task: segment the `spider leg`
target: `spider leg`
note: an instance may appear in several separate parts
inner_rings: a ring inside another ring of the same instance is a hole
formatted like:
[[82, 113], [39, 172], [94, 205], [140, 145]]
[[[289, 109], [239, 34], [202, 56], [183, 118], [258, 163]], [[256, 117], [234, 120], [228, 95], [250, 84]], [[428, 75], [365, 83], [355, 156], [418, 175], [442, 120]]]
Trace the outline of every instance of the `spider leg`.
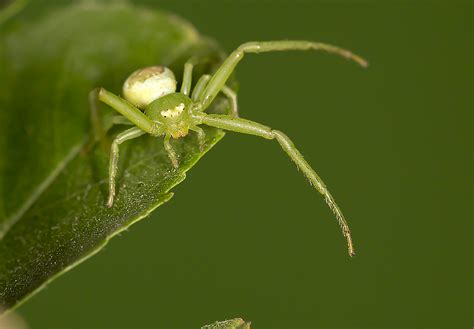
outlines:
[[114, 125], [135, 125], [125, 117], [120, 115], [117, 115], [110, 118], [110, 127], [112, 127]]
[[193, 66], [194, 68], [193, 60], [189, 60], [189, 61], [185, 63], [184, 68], [183, 78], [181, 87], [180, 92], [187, 96], [189, 96], [191, 88], [192, 80], [192, 76]]
[[[231, 115], [238, 116], [238, 112], [237, 95], [229, 86], [224, 85], [220, 91], [228, 98], [231, 108]], [[201, 97], [207, 84], [212, 77], [209, 75], [202, 75], [198, 81], [192, 93], [191, 97], [193, 101], [198, 101]], [[201, 108], [202, 111], [205, 108]]]
[[178, 168], [178, 157], [175, 151], [171, 145], [170, 141], [171, 135], [167, 134], [166, 134], [164, 138], [164, 147], [167, 152], [170, 159], [172, 163], [175, 168]]
[[252, 42], [244, 43], [228, 56], [220, 67], [212, 77], [205, 89], [199, 100], [201, 101], [203, 110], [207, 108], [225, 84], [227, 80], [237, 65], [243, 58], [245, 53], [254, 53], [278, 51], [299, 50], [320, 50], [335, 54], [353, 60], [365, 68], [368, 64], [364, 59], [347, 50], [331, 45], [317, 42], [303, 41], [282, 40], [280, 41]]
[[[190, 96], [192, 84], [192, 78], [194, 66], [200, 64], [207, 62], [209, 59], [204, 58], [199, 58], [195, 56], [193, 57], [192, 57], [186, 62], [184, 66], [183, 77], [180, 92], [187, 96]], [[209, 79], [208, 77], [206, 82], [206, 78], [203, 79], [204, 76], [201, 76], [196, 86], [198, 86], [200, 81], [202, 85], [204, 81], [206, 84]]]
[[[103, 132], [104, 135], [115, 125], [135, 125], [125, 117], [121, 115], [115, 115], [113, 116], [109, 116], [104, 118], [104, 121], [102, 126]], [[104, 136], [103, 135], [100, 140], [102, 141], [104, 140]]]
[[287, 136], [282, 132], [261, 124], [248, 120], [227, 115], [196, 113], [195, 120], [200, 124], [205, 124], [210, 126], [241, 133], [253, 135], [269, 139], [276, 139], [282, 148], [302, 172], [319, 193], [321, 193], [329, 207], [333, 212], [342, 230], [342, 232], [347, 241], [349, 255], [352, 256], [355, 254], [351, 236], [351, 232], [342, 212], [336, 203], [333, 197], [322, 180], [306, 161], [302, 155]]
[[99, 141], [101, 146], [105, 151], [108, 147], [109, 141], [106, 137], [107, 131], [117, 124], [124, 125], [132, 125], [134, 124], [125, 117], [121, 115], [108, 116], [103, 118], [99, 115], [99, 107], [98, 90], [96, 89], [89, 93], [89, 101], [90, 117], [92, 129], [92, 137], [89, 141], [86, 146], [86, 150], [91, 150], [95, 143]]
[[221, 90], [221, 91], [228, 99], [230, 103], [231, 107], [231, 115], [237, 117], [238, 117], [238, 112], [237, 95], [231, 88], [225, 85], [224, 85]]
[[205, 133], [203, 129], [197, 126], [191, 126], [189, 129], [197, 133], [198, 140], [201, 153], [204, 149], [205, 143]]
[[121, 115], [117, 115], [107, 118], [106, 122], [102, 122], [102, 120], [98, 112], [98, 104], [99, 100], [98, 95], [98, 91], [99, 90], [95, 89], [89, 93], [89, 101], [90, 115], [94, 136], [95, 141], [102, 139], [107, 131], [114, 125], [133, 125], [133, 123], [125, 117]]
[[99, 100], [110, 106], [117, 111], [142, 130], [154, 136], [159, 136], [162, 132], [159, 125], [153, 121], [137, 108], [125, 100], [104, 89], [105, 88], [100, 88], [96, 91]]
[[98, 101], [99, 103], [98, 95], [98, 91], [99, 90], [95, 89], [90, 92], [88, 97], [90, 113], [91, 124], [93, 129], [93, 138], [94, 142], [102, 139], [105, 134], [104, 124], [103, 123], [98, 112]]
[[197, 82], [193, 90], [191, 95], [191, 99], [194, 101], [198, 101], [201, 97], [203, 93], [204, 89], [209, 81], [211, 77], [210, 75], [206, 74], [204, 75], [202, 75]]
[[138, 127], [133, 127], [121, 133], [116, 137], [112, 143], [111, 148], [110, 160], [109, 167], [109, 195], [107, 203], [107, 207], [112, 207], [114, 199], [115, 193], [115, 178], [117, 173], [118, 165], [117, 167], [119, 156], [119, 145], [125, 141], [141, 136], [147, 133]]

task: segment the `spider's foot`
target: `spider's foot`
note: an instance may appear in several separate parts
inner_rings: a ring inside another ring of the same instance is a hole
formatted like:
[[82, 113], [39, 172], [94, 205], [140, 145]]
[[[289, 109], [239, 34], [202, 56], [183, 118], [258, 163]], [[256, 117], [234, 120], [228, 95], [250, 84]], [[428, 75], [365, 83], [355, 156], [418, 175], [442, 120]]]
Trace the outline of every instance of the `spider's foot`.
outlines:
[[114, 194], [110, 194], [108, 198], [107, 204], [106, 204], [108, 208], [111, 208], [113, 204], [114, 200]]
[[169, 156], [171, 157], [169, 157], [174, 168], [177, 169], [179, 167], [179, 163], [177, 158], [175, 157]]
[[199, 143], [199, 148], [200, 152], [203, 152], [205, 149], [206, 145], [207, 144], [203, 141]]

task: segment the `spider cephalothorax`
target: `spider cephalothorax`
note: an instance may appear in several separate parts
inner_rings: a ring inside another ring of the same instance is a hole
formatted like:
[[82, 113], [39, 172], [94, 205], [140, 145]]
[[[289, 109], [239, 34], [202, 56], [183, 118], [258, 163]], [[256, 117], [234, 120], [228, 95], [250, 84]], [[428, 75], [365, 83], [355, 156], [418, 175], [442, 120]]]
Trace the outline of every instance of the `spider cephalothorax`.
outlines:
[[[178, 158], [170, 142], [170, 138], [183, 138], [191, 131], [196, 133], [202, 146], [205, 136], [201, 124], [236, 132], [254, 135], [268, 139], [275, 139], [317, 190], [322, 194], [335, 216], [347, 241], [349, 254], [354, 256], [354, 251], [350, 231], [344, 216], [322, 180], [305, 160], [289, 138], [282, 132], [258, 123], [238, 117], [236, 95], [225, 83], [245, 53], [254, 53], [290, 50], [321, 50], [353, 60], [363, 66], [368, 66], [366, 61], [346, 50], [331, 45], [307, 41], [287, 41], [253, 42], [245, 43], [231, 53], [214, 75], [202, 75], [191, 92], [191, 86], [193, 65], [190, 60], [185, 65], [180, 91], [176, 92], [177, 83], [174, 74], [170, 69], [160, 66], [154, 66], [141, 69], [131, 74], [124, 84], [123, 93], [125, 100], [101, 88], [92, 95], [113, 108], [129, 120], [124, 121], [122, 116], [114, 122], [136, 125], [117, 136], [111, 146], [111, 156], [109, 172], [109, 195], [107, 206], [112, 207], [115, 195], [115, 180], [119, 150], [118, 146], [124, 141], [138, 137], [146, 133], [157, 137], [164, 135], [164, 146], [173, 165], [178, 166]], [[204, 113], [220, 91], [229, 99], [231, 106], [231, 115]], [[100, 122], [95, 116], [93, 122]], [[94, 110], [92, 115], [97, 116]]]
[[191, 99], [183, 94], [179, 93], [171, 93], [155, 100], [146, 107], [145, 114], [151, 118], [155, 122], [159, 124], [163, 131], [163, 133], [171, 135], [175, 139], [187, 136], [189, 129], [193, 124], [193, 121], [191, 115], [193, 101]]

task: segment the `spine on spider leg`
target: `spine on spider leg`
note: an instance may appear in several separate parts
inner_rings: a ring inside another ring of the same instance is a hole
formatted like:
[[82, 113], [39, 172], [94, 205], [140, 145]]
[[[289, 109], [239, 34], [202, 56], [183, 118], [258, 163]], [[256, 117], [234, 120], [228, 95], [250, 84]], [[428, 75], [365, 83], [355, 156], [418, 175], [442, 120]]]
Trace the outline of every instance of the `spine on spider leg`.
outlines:
[[322, 194], [327, 204], [334, 214], [342, 230], [343, 236], [346, 238], [348, 247], [348, 252], [350, 256], [354, 256], [355, 253], [350, 230], [342, 212], [337, 205], [333, 197], [322, 180], [306, 161], [302, 155], [296, 148], [290, 139], [283, 133], [276, 130], [271, 130], [274, 136], [284, 150], [286, 152], [308, 179], [313, 186]]

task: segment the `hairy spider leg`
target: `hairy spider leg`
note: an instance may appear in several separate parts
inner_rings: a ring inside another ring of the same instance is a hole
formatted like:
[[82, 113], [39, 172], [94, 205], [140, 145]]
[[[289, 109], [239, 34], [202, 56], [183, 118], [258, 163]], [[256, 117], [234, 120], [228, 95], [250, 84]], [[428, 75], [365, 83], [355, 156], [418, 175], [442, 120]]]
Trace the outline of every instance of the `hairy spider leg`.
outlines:
[[111, 152], [109, 166], [109, 195], [107, 203], [107, 207], [112, 207], [115, 195], [115, 178], [117, 173], [118, 165], [117, 167], [119, 156], [119, 145], [125, 141], [139, 137], [146, 133], [145, 131], [138, 127], [135, 127], [128, 129], [118, 135], [117, 136], [112, 143], [111, 148]]
[[269, 139], [276, 139], [282, 148], [303, 173], [318, 192], [322, 194], [326, 202], [335, 215], [343, 234], [347, 241], [349, 255], [353, 256], [355, 253], [350, 231], [349, 227], [340, 208], [337, 205], [333, 197], [322, 180], [306, 161], [302, 155], [294, 145], [292, 141], [282, 132], [269, 127], [246, 119], [226, 115], [198, 113], [193, 114], [198, 124], [206, 124], [206, 125], [240, 133], [253, 135]]
[[363, 67], [367, 67], [368, 63], [362, 58], [345, 49], [331, 45], [322, 43], [307, 41], [300, 41], [282, 40], [280, 41], [250, 42], [241, 45], [227, 57], [223, 63], [213, 76], [205, 88], [203, 93], [199, 99], [204, 110], [210, 105], [216, 96], [221, 90], [239, 62], [241, 61], [245, 53], [254, 53], [280, 51], [297, 50], [303, 51], [306, 50], [320, 50], [335, 54], [354, 61]]

